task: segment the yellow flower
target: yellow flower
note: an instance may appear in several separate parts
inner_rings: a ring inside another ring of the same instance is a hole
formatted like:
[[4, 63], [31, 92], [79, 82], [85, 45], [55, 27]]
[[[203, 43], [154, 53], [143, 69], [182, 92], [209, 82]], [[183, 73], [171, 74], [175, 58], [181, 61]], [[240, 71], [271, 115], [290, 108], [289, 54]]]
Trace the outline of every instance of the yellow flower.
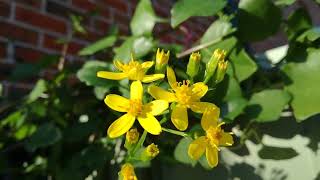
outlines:
[[130, 144], [134, 144], [138, 142], [139, 138], [139, 133], [135, 127], [134, 129], [130, 129], [126, 134], [126, 139]]
[[233, 140], [232, 133], [223, 132], [225, 131], [220, 127], [225, 123], [222, 123], [218, 124], [217, 117], [220, 115], [217, 112], [209, 110], [204, 113], [201, 122], [202, 127], [206, 132], [206, 136], [201, 136], [193, 141], [189, 146], [188, 153], [188, 154], [192, 159], [197, 160], [205, 153], [208, 163], [211, 168], [217, 166], [218, 162], [218, 156], [219, 146], [230, 146], [233, 144]]
[[130, 80], [138, 80], [147, 83], [151, 82], [164, 78], [164, 74], [157, 74], [147, 75], [145, 74], [149, 68], [153, 66], [154, 63], [152, 61], [148, 61], [141, 63], [132, 59], [128, 64], [123, 64], [122, 62], [118, 61], [114, 61], [114, 66], [119, 70], [123, 72], [115, 72], [101, 71], [97, 72], [97, 76], [101, 78], [116, 80], [121, 80], [127, 78]]
[[170, 50], [169, 52], [168, 50], [166, 54], [164, 50], [159, 51], [161, 50], [159, 48], [157, 49], [156, 58], [156, 64], [160, 65], [164, 65], [168, 63], [169, 58], [170, 54]]
[[149, 87], [148, 91], [153, 98], [158, 99], [165, 100], [169, 102], [176, 102], [177, 104], [173, 108], [171, 119], [176, 128], [182, 131], [186, 130], [188, 126], [188, 118], [187, 109], [189, 108], [193, 111], [199, 113], [203, 113], [207, 108], [214, 109], [218, 109], [218, 107], [211, 103], [205, 102], [200, 102], [201, 97], [205, 95], [208, 90], [208, 86], [201, 82], [196, 83], [190, 86], [189, 82], [185, 81], [177, 83], [176, 78], [174, 72], [172, 68], [168, 67], [167, 70], [167, 76], [169, 84], [172, 88], [172, 92], [166, 91], [156, 86], [152, 85]]
[[160, 115], [164, 111], [168, 108], [168, 102], [164, 100], [155, 100], [146, 104], [142, 104], [143, 91], [143, 87], [140, 81], [133, 81], [130, 87], [130, 99], [114, 94], [107, 95], [104, 101], [110, 108], [116, 111], [123, 112], [127, 112], [125, 114], [112, 123], [108, 129], [108, 133], [109, 137], [114, 138], [122, 135], [128, 131], [132, 126], [137, 118], [141, 126], [148, 132], [154, 135], [158, 135], [161, 131], [161, 127], [159, 122], [154, 116]]
[[127, 164], [122, 165], [121, 169], [119, 173], [120, 179], [125, 180], [137, 180], [137, 179], [136, 175], [134, 171], [134, 167], [129, 163], [125, 163]]
[[149, 145], [148, 145], [145, 150], [147, 155], [148, 156], [152, 158], [156, 157], [159, 153], [160, 152], [158, 148], [158, 146], [153, 143]]

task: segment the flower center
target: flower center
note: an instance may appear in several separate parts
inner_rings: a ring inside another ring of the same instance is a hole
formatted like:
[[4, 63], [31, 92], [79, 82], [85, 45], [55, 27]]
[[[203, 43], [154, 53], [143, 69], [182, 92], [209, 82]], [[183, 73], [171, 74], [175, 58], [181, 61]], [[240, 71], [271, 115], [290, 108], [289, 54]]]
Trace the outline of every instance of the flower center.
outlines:
[[129, 79], [132, 80], [142, 80], [144, 76], [145, 73], [144, 70], [139, 62], [135, 61], [131, 60], [133, 61], [131, 61], [127, 64], [123, 65], [123, 72], [127, 74]]
[[178, 103], [186, 106], [190, 106], [192, 103], [193, 102], [197, 101], [194, 97], [194, 91], [193, 93], [191, 86], [190, 88], [190, 83], [187, 79], [187, 81], [184, 80], [183, 82], [179, 82], [177, 83], [177, 87], [174, 89], [176, 98], [177, 98]]
[[130, 105], [128, 113], [134, 116], [136, 116], [140, 114], [141, 114], [143, 105], [142, 106], [142, 101], [139, 99], [132, 99], [134, 100], [130, 100]]
[[210, 127], [206, 132], [206, 136], [210, 144], [211, 145], [216, 148], [218, 148], [220, 140], [222, 137], [223, 130], [222, 130], [220, 126], [223, 124], [220, 125], [220, 124], [216, 127]]

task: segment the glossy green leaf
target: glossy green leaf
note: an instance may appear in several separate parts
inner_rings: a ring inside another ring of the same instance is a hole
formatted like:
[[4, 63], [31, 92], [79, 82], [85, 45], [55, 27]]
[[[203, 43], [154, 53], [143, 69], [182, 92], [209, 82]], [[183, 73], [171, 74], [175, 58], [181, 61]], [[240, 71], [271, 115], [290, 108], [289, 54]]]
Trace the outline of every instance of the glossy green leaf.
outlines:
[[116, 54], [114, 58], [115, 60], [119, 60], [123, 62], [129, 62], [131, 58], [131, 53], [133, 53], [134, 57], [137, 59], [145, 55], [149, 52], [150, 52], [153, 46], [153, 43], [152, 38], [148, 38], [143, 36], [139, 37], [131, 37], [125, 40], [120, 47], [115, 48], [115, 54]]
[[241, 0], [239, 4], [238, 18], [239, 30], [239, 35], [238, 37], [245, 41], [256, 41], [264, 39], [269, 36], [277, 32], [280, 26], [281, 18], [281, 13], [280, 9], [273, 4], [271, 0]]
[[140, 0], [140, 1], [137, 6], [134, 14], [132, 19], [130, 23], [130, 27], [133, 35], [137, 36], [144, 35], [151, 35], [153, 29], [156, 22], [156, 16], [152, 7], [152, 4], [150, 0]]
[[320, 85], [317, 83], [320, 82], [320, 63], [319, 59], [320, 55], [320, 50], [308, 50], [308, 55], [306, 61], [301, 63], [289, 63], [283, 66], [283, 70], [285, 74], [289, 79], [286, 88], [292, 95], [293, 97], [291, 104], [295, 116], [298, 121], [304, 120], [311, 116], [320, 113]]
[[176, 160], [182, 163], [187, 164], [194, 166], [195, 166], [196, 162], [196, 161], [191, 159], [188, 154], [188, 150], [189, 146], [193, 140], [191, 138], [187, 137], [182, 139], [181, 139], [179, 143], [177, 145], [174, 151], [174, 156]]
[[260, 122], [269, 122], [278, 120], [285, 105], [287, 105], [291, 97], [290, 96], [286, 91], [280, 90], [264, 90], [260, 92], [253, 94], [249, 102], [248, 109], [247, 107], [247, 112], [249, 115], [249, 117], [255, 119], [255, 121]]
[[224, 36], [233, 32], [232, 25], [230, 22], [222, 19], [221, 19], [214, 21], [209, 27], [201, 38], [200, 40], [201, 44], [209, 42], [215, 40], [223, 38]]
[[30, 93], [28, 97], [27, 102], [30, 103], [36, 101], [47, 89], [47, 85], [45, 80], [41, 79], [39, 80], [38, 81], [33, 89]]
[[116, 36], [108, 36], [104, 38], [103, 38], [92, 44], [80, 50], [78, 54], [81, 56], [90, 55], [92, 55], [99, 51], [104, 50], [112, 46], [113, 46], [117, 39]]
[[265, 159], [282, 160], [290, 159], [295, 157], [299, 154], [292, 148], [284, 147], [280, 147], [266, 146], [266, 145], [262, 147], [263, 148], [259, 150], [258, 154], [260, 158]]
[[114, 85], [118, 82], [114, 81], [105, 79], [97, 77], [97, 72], [100, 71], [112, 71], [111, 64], [105, 62], [99, 61], [87, 61], [83, 66], [77, 73], [77, 76], [80, 81], [86, 83], [86, 85], [91, 86], [96, 86], [109, 87]]
[[30, 151], [34, 151], [39, 148], [46, 147], [55, 143], [59, 141], [62, 137], [60, 129], [58, 128], [54, 125], [50, 123], [46, 123], [46, 124], [41, 125], [34, 134], [32, 134], [28, 140], [25, 143], [26, 148]]
[[257, 66], [253, 59], [249, 56], [243, 48], [239, 49], [241, 50], [234, 49], [231, 53], [229, 57], [232, 64], [229, 65], [232, 67], [236, 77], [239, 82], [240, 82], [246, 79], [252, 75], [257, 69]]
[[181, 23], [188, 19], [189, 17], [196, 16], [212, 16], [224, 8], [227, 2], [226, 0], [201, 0], [200, 4], [198, 0], [178, 0], [180, 1], [176, 2], [171, 10], [171, 25], [172, 27], [176, 27]]

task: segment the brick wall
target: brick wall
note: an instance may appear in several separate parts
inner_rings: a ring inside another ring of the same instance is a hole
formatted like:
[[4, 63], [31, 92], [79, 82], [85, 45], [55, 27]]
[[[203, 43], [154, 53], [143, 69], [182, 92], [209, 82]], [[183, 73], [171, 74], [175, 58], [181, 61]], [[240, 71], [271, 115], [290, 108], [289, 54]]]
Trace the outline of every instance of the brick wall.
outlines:
[[[5, 80], [13, 67], [18, 63], [36, 63], [42, 56], [47, 54], [51, 55], [60, 54], [63, 45], [56, 43], [56, 39], [66, 38], [71, 32], [71, 25], [69, 19], [69, 13], [80, 15], [84, 17], [84, 24], [88, 33], [86, 35], [76, 34], [69, 46], [67, 62], [75, 62], [81, 60], [76, 54], [82, 48], [90, 43], [104, 36], [108, 30], [113, 24], [119, 27], [120, 33], [124, 35], [129, 34], [129, 23], [132, 16], [138, 0], [0, 0], [0, 81], [7, 87], [21, 88], [25, 87], [28, 89], [33, 87], [27, 83], [17, 82], [13, 84]], [[185, 28], [174, 30], [168, 25], [164, 24], [157, 24], [155, 28], [155, 35], [163, 41], [168, 43], [173, 42], [183, 43], [187, 46], [191, 45], [190, 41], [195, 41], [205, 30], [210, 24], [210, 19], [206, 18], [193, 18], [192, 20], [184, 24]], [[153, 3], [156, 13], [160, 16], [165, 17], [169, 17], [174, 0], [164, 0], [158, 1], [154, 0]], [[14, 91], [7, 90], [6, 93]], [[52, 69], [47, 71], [52, 73]], [[95, 13], [97, 15], [88, 15]]]

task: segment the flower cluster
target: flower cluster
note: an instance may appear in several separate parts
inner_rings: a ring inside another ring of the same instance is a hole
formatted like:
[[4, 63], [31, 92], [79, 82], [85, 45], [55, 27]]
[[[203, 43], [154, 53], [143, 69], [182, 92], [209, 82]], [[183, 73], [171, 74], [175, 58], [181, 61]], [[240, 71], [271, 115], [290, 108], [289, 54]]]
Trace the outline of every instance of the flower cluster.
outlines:
[[[216, 50], [207, 64], [203, 82], [193, 82], [198, 73], [201, 61], [201, 57], [200, 53], [191, 53], [186, 72], [190, 79], [185, 80], [178, 82], [173, 68], [168, 66], [168, 62], [170, 53], [159, 49], [157, 51], [154, 71], [158, 74], [147, 74], [147, 71], [154, 65], [153, 61], [140, 62], [132, 57], [129, 63], [125, 64], [119, 61], [114, 61], [114, 65], [120, 72], [116, 72], [98, 71], [97, 76], [103, 78], [115, 80], [121, 80], [127, 78], [132, 81], [130, 87], [130, 99], [116, 94], [110, 94], [105, 97], [104, 101], [107, 106], [113, 110], [124, 113], [109, 126], [107, 133], [110, 138], [116, 138], [126, 133], [126, 139], [125, 146], [128, 151], [128, 157], [119, 174], [122, 179], [137, 179], [131, 161], [132, 157], [139, 158], [141, 161], [154, 159], [160, 152], [157, 145], [153, 143], [143, 148], [143, 143], [147, 133], [154, 135], [159, 135], [162, 131], [173, 132], [186, 131], [189, 123], [188, 113], [188, 109], [195, 113], [202, 114], [201, 125], [205, 134], [195, 139], [189, 146], [188, 153], [191, 158], [197, 160], [205, 153], [208, 163], [210, 167], [215, 167], [218, 162], [218, 153], [220, 146], [229, 146], [233, 144], [233, 139], [231, 133], [227, 133], [220, 127], [224, 124], [218, 122], [219, 118], [220, 110], [216, 105], [210, 102], [204, 102], [200, 99], [205, 96], [209, 88], [207, 84], [211, 79], [216, 84], [222, 81], [229, 62], [225, 61], [226, 52], [222, 50]], [[180, 131], [163, 129], [160, 123], [156, 117], [168, 112], [171, 112], [171, 122]], [[137, 129], [131, 127], [135, 126], [136, 119], [145, 131], [139, 140], [139, 133]], [[165, 73], [170, 89], [163, 89], [160, 85], [164, 83]], [[146, 90], [150, 96], [146, 94], [142, 83], [151, 83]], [[155, 99], [146, 102], [150, 98]], [[143, 151], [136, 151], [140, 148]], [[171, 103], [169, 111], [166, 111], [169, 107]]]

